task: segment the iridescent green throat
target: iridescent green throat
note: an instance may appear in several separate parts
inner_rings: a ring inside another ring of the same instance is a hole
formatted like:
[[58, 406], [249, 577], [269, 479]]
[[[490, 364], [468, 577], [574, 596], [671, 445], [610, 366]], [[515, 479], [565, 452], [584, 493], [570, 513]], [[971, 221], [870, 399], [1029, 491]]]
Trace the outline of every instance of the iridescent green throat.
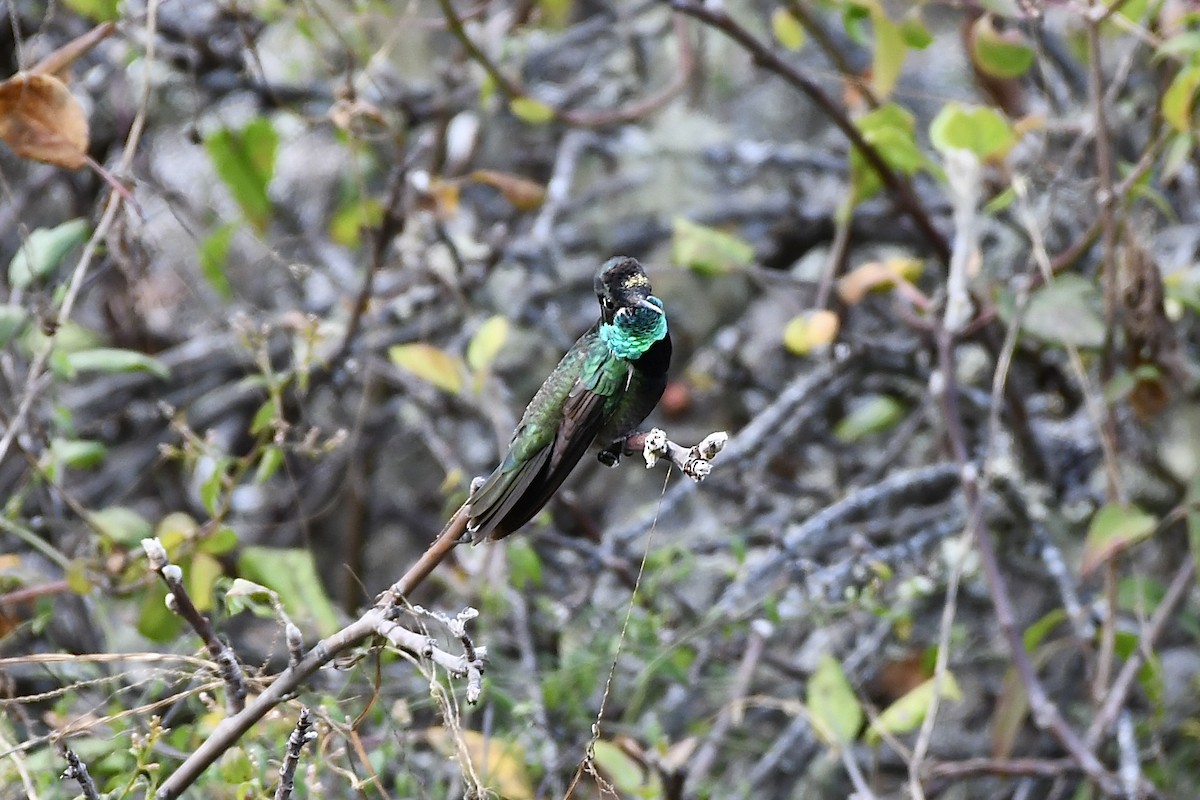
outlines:
[[[634, 360], [643, 355], [652, 345], [666, 337], [668, 328], [665, 313], [658, 313], [648, 308], [636, 307], [617, 314], [613, 323], [601, 324], [599, 331], [600, 337], [615, 356], [627, 360]], [[658, 298], [651, 296], [648, 300], [660, 309], [664, 306]]]

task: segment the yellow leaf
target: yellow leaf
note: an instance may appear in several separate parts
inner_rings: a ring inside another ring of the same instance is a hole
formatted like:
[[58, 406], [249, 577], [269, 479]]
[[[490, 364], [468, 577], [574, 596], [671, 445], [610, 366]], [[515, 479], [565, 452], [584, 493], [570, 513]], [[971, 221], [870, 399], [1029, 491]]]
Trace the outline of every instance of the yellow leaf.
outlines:
[[1161, 110], [1164, 118], [1177, 132], [1184, 133], [1190, 132], [1194, 96], [1200, 84], [1200, 66], [1194, 65], [1178, 71], [1162, 97]]
[[787, 8], [779, 7], [773, 13], [771, 19], [772, 32], [776, 40], [785, 48], [792, 51], [800, 51], [806, 39], [806, 31], [799, 21]]
[[702, 275], [719, 275], [750, 266], [754, 261], [754, 247], [738, 237], [681, 217], [676, 217], [673, 224], [671, 260]]
[[509, 325], [507, 319], [502, 316], [496, 315], [484, 322], [472, 338], [467, 347], [466, 358], [468, 366], [474, 371], [483, 370], [490, 366], [503, 347], [508, 335]]
[[440, 389], [455, 395], [461, 391], [463, 383], [462, 371], [463, 367], [461, 360], [432, 345], [421, 343], [413, 343], [392, 346], [388, 352], [390, 360], [402, 369]]
[[513, 98], [509, 104], [510, 110], [517, 118], [531, 125], [538, 125], [547, 123], [554, 119], [556, 115], [555, 109], [546, 104], [527, 96]]
[[889, 19], [880, 6], [874, 6], [871, 12], [871, 17], [875, 40], [872, 70], [872, 84], [878, 97], [883, 98], [889, 96], [898, 81], [907, 52], [901, 28]]
[[431, 199], [433, 208], [439, 219], [445, 220], [454, 217], [458, 213], [460, 193], [458, 182], [435, 177], [430, 182], [428, 192]]
[[833, 342], [839, 330], [839, 320], [836, 314], [827, 310], [819, 309], [808, 311], [792, 319], [785, 328], [783, 336], [784, 345], [793, 354], [802, 356], [825, 347]]
[[528, 211], [538, 208], [545, 199], [545, 189], [541, 184], [523, 177], [493, 170], [475, 170], [468, 176], [471, 180], [491, 186], [499, 190], [506, 200], [520, 211]]
[[487, 737], [477, 731], [462, 730], [456, 743], [445, 729], [429, 728], [424, 731], [425, 738], [434, 747], [448, 757], [468, 757], [483, 786], [507, 800], [528, 800], [534, 796], [533, 785], [528, 771], [524, 749], [519, 744], [494, 737]]
[[620, 793], [624, 797], [662, 797], [662, 787], [656, 773], [648, 768], [646, 763], [629, 752], [629, 747], [632, 743], [623, 748], [620, 742], [610, 742], [606, 740], [598, 740], [593, 745], [596, 764], [604, 775]]
[[848, 305], [858, 304], [869, 291], [884, 291], [892, 289], [899, 283], [910, 283], [920, 277], [924, 265], [919, 259], [895, 258], [880, 262], [871, 262], [861, 265], [839, 279], [837, 288], [840, 298]]
[[[873, 722], [867, 732], [866, 741], [871, 744], [877, 743], [884, 733], [901, 734], [914, 730], [922, 724], [933, 696], [936, 678], [931, 678], [914, 688], [898, 699], [882, 712]], [[958, 702], [962, 699], [962, 693], [952, 673], [946, 671], [941, 677], [939, 692], [941, 699]]]
[[1109, 504], [1100, 508], [1092, 518], [1084, 544], [1080, 574], [1086, 576], [1104, 562], [1154, 533], [1158, 526], [1158, 519], [1135, 505], [1125, 506]]

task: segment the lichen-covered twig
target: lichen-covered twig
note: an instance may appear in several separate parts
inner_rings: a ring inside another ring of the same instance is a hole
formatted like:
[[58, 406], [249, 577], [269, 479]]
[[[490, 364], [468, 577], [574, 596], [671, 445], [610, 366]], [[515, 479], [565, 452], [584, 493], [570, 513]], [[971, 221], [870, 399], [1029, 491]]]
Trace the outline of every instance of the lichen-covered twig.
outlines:
[[89, 773], [86, 764], [69, 748], [64, 748], [64, 754], [69, 766], [61, 775], [62, 780], [75, 780], [79, 785], [82, 793], [86, 800], [100, 800], [100, 795], [96, 785]]
[[649, 469], [661, 459], [665, 459], [687, 476], [698, 482], [708, 476], [712, 469], [712, 461], [724, 448], [730, 438], [726, 432], [715, 432], [710, 434], [700, 443], [690, 448], [678, 444], [670, 440], [665, 432], [657, 427], [647, 432], [638, 432], [628, 435], [623, 444], [622, 455], [642, 454]]
[[308, 742], [317, 738], [317, 733], [311, 729], [313, 725], [310, 710], [306, 707], [302, 707], [295, 727], [289, 737], [285, 758], [280, 769], [280, 781], [274, 796], [274, 800], [288, 800], [291, 796], [294, 786], [294, 778], [303, 746]]
[[439, 660], [434, 658], [435, 662], [445, 667], [454, 675], [465, 675], [467, 679], [467, 700], [471, 705], [478, 701], [482, 688], [482, 678], [487, 657], [487, 648], [483, 646], [476, 646], [466, 630], [466, 623], [477, 617], [479, 613], [474, 607], [467, 607], [453, 618], [441, 612], [428, 610], [420, 606], [414, 606], [410, 609], [415, 613], [431, 617], [446, 626], [451, 634], [460, 640], [464, 651], [462, 656]]
[[236, 655], [232, 648], [217, 637], [209, 620], [199, 612], [189, 595], [183, 583], [183, 572], [178, 566], [170, 564], [166, 550], [157, 538], [142, 539], [142, 546], [147, 555], [151, 569], [155, 571], [165, 583], [169, 592], [166, 598], [166, 607], [186, 620], [203, 642], [210, 655], [218, 666], [220, 676], [226, 687], [226, 707], [229, 714], [236, 714], [243, 710], [247, 694], [245, 679]]

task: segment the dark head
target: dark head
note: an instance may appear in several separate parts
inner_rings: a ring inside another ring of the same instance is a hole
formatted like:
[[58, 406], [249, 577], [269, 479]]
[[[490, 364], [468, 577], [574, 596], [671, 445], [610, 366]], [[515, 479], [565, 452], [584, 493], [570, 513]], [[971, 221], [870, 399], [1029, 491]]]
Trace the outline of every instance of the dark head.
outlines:
[[602, 265], [595, 276], [594, 287], [605, 322], [612, 323], [617, 312], [621, 309], [647, 308], [661, 313], [661, 307], [650, 302], [651, 284], [641, 264], [634, 257], [612, 257]]

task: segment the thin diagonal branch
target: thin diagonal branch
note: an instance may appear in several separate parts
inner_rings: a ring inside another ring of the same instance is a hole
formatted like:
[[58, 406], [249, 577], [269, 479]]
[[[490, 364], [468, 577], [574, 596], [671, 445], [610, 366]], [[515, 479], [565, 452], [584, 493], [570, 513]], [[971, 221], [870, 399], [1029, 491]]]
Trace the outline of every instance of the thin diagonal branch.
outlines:
[[814, 82], [774, 52], [716, 4], [703, 4], [687, 0], [670, 0], [671, 7], [720, 31], [743, 47], [752, 57], [756, 64], [784, 79], [812, 101], [847, 138], [877, 173], [899, 208], [911, 219], [944, 265], [950, 262], [950, 247], [946, 239], [933, 223], [926, 210], [907, 179], [891, 168], [876, 148], [867, 142], [847, 114]]

